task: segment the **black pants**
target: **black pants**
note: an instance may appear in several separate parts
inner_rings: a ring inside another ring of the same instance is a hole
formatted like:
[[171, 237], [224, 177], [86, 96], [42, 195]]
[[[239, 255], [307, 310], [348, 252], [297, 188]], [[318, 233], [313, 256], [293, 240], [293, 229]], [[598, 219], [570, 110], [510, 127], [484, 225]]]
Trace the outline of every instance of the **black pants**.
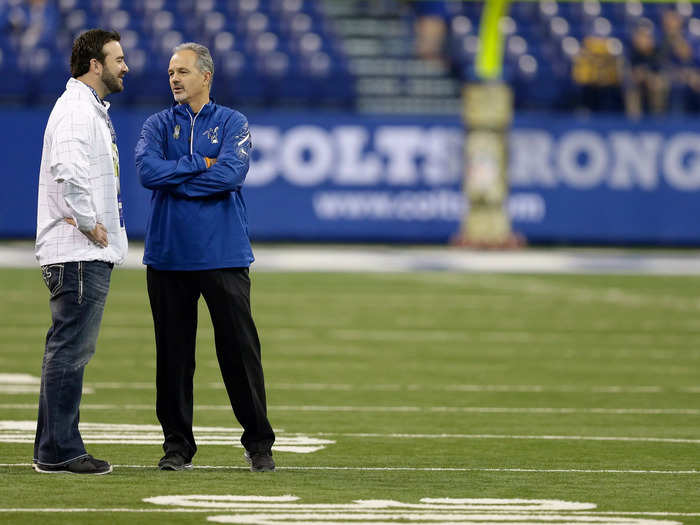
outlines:
[[199, 296], [203, 296], [207, 304], [214, 328], [216, 352], [222, 376], [234, 414], [244, 430], [240, 442], [250, 452], [270, 450], [275, 438], [266, 411], [266, 400], [259, 338], [250, 310], [250, 281], [247, 268], [234, 268], [199, 271], [163, 271], [148, 267], [147, 272], [148, 291], [154, 322], [157, 358], [157, 390], [156, 411], [164, 433], [164, 452], [179, 452], [190, 460], [197, 450], [192, 430], [193, 412], [193, 379], [195, 368], [195, 347]]

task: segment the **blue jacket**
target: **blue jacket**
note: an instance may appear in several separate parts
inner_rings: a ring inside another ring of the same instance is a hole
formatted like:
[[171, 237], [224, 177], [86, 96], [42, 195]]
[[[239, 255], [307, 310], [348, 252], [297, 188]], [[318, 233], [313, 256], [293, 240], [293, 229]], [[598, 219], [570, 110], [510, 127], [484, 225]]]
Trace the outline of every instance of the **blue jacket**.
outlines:
[[[143, 263], [160, 270], [201, 270], [232, 267], [248, 267], [254, 259], [249, 241], [246, 208], [241, 189], [248, 171], [251, 143], [247, 119], [240, 113], [210, 101], [195, 116], [189, 105], [177, 105], [150, 116], [144, 123], [135, 152], [137, 170], [142, 185], [152, 191], [151, 204], [146, 232]], [[204, 157], [218, 159], [209, 169]]]

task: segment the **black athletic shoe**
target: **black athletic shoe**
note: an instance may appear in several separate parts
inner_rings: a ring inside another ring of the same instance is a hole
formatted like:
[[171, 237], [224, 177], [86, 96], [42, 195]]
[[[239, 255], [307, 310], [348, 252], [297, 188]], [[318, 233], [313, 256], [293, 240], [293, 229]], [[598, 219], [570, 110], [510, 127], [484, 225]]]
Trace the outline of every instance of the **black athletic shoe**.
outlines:
[[168, 470], [175, 471], [193, 469], [191, 461], [186, 458], [181, 454], [177, 452], [170, 452], [162, 457], [158, 464], [158, 468], [161, 470]]
[[258, 472], [275, 471], [275, 464], [272, 458], [272, 454], [270, 451], [264, 452], [252, 452], [245, 451], [244, 456], [246, 460], [250, 465], [250, 470], [253, 472]]
[[106, 461], [100, 460], [95, 458], [90, 455], [88, 455], [62, 465], [56, 466], [45, 465], [38, 463], [33, 463], [33, 469], [37, 472], [51, 474], [58, 473], [81, 474], [86, 474], [99, 475], [111, 473], [113, 469], [111, 465]]

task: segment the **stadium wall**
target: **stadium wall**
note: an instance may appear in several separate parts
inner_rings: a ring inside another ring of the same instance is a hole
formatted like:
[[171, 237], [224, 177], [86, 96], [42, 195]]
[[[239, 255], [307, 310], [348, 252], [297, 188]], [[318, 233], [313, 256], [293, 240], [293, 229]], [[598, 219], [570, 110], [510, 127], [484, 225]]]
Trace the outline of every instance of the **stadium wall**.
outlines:
[[[289, 240], [335, 242], [412, 242], [445, 243], [456, 232], [465, 207], [461, 191], [463, 131], [458, 118], [435, 117], [359, 116], [354, 114], [266, 113], [249, 113], [254, 147], [251, 170], [244, 190], [253, 240]], [[510, 195], [507, 206], [515, 229], [533, 243], [574, 243], [700, 245], [700, 136], [695, 122], [686, 119], [631, 122], [617, 117], [587, 119], [545, 115], [517, 115], [510, 139]], [[0, 194], [0, 238], [32, 238], [35, 232], [36, 188], [43, 132], [49, 109], [5, 110], [0, 115], [0, 125], [5, 131], [0, 150], [3, 160], [3, 190]], [[135, 173], [133, 151], [142, 123], [150, 112], [114, 110], [113, 115], [120, 149], [122, 185], [127, 227], [131, 239], [144, 237], [149, 192], [141, 188]]]

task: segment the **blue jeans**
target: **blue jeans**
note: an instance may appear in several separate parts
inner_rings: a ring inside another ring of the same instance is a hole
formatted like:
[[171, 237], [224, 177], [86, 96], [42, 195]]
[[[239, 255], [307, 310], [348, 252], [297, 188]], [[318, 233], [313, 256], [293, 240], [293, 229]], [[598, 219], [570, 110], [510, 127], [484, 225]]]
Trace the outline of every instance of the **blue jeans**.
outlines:
[[50, 306], [52, 317], [52, 324], [47, 333], [42, 369], [37, 428], [34, 450], [34, 462], [46, 465], [61, 465], [87, 455], [78, 427], [79, 421], [79, 408], [82, 392], [84, 368], [95, 352], [95, 347], [110, 282], [113, 264], [100, 261], [88, 261], [53, 264], [42, 267], [43, 278], [50, 292]]

